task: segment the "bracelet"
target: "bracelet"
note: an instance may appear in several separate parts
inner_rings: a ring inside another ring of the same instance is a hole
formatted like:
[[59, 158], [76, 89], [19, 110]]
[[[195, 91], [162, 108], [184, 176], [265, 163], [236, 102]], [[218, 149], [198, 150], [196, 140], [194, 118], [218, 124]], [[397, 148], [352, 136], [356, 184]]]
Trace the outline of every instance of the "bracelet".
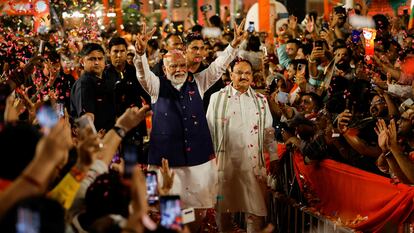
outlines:
[[74, 179], [78, 182], [80, 182], [84, 179], [85, 175], [85, 173], [77, 168], [76, 166], [73, 166], [70, 171], [70, 173]]
[[22, 179], [28, 183], [29, 183], [41, 190], [43, 189], [43, 185], [39, 182], [33, 178], [25, 174], [24, 173], [21, 177]]

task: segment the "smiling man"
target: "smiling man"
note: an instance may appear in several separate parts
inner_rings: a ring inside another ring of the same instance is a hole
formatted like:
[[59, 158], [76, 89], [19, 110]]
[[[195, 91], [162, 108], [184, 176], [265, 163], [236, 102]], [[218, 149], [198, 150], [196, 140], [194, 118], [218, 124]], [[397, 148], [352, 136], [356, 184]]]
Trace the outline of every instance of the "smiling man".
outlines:
[[[249, 61], [240, 59], [233, 62], [230, 66], [232, 83], [211, 96], [210, 104], [207, 113], [207, 118], [214, 145], [215, 151], [218, 158], [219, 196], [217, 205], [219, 232], [231, 232], [232, 228], [231, 215], [238, 212], [246, 213], [247, 232], [259, 232], [264, 222], [264, 218], [267, 214], [265, 201], [267, 176], [265, 167], [264, 148], [273, 143], [272, 118], [265, 96], [254, 91], [250, 86], [253, 81], [252, 65]], [[270, 162], [277, 161], [277, 153], [270, 153]]]
[[[242, 29], [243, 24], [235, 27], [233, 41], [219, 57], [206, 69], [201, 72], [194, 74], [189, 73], [185, 55], [182, 51], [176, 50], [169, 51], [164, 57], [164, 64], [163, 69], [166, 76], [158, 77], [151, 72], [144, 52], [148, 41], [151, 37], [154, 30], [149, 34], [137, 36], [136, 51], [134, 62], [137, 72], [137, 76], [144, 89], [150, 94], [153, 112], [151, 138], [149, 152], [149, 165], [161, 166], [162, 157], [167, 159], [175, 174], [171, 193], [180, 194], [184, 209], [191, 207], [198, 209], [213, 208], [216, 201], [217, 170], [214, 160], [215, 156], [212, 142], [203, 107], [203, 98], [205, 91], [219, 79], [235, 56], [238, 46], [244, 38]], [[200, 215], [196, 214], [196, 221], [200, 219]]]

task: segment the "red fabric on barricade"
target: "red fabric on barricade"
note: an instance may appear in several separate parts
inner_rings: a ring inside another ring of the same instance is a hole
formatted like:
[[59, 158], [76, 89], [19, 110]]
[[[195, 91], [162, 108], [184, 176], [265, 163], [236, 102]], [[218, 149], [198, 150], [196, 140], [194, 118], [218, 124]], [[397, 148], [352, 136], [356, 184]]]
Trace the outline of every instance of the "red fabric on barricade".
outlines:
[[293, 156], [293, 161], [296, 177], [302, 192], [308, 200], [310, 205], [322, 214], [345, 226], [364, 232], [385, 232], [385, 229], [396, 229], [406, 221], [414, 209], [414, 187], [402, 184], [393, 184], [390, 179], [371, 173], [364, 171], [346, 164], [327, 159], [317, 163], [308, 164], [304, 164], [303, 157], [300, 153], [296, 152]]

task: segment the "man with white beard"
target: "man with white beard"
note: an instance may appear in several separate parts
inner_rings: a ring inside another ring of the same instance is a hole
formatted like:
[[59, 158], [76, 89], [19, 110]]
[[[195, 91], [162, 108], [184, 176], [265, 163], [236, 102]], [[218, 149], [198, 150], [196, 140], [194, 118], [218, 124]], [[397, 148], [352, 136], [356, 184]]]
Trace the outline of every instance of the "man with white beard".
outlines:
[[243, 30], [244, 20], [240, 26], [234, 25], [234, 39], [221, 55], [206, 69], [194, 75], [188, 72], [185, 53], [177, 50], [170, 51], [163, 57], [164, 64], [163, 69], [166, 77], [158, 77], [151, 73], [145, 53], [146, 43], [151, 37], [154, 30], [147, 34], [141, 34], [137, 35], [136, 54], [134, 60], [138, 80], [151, 97], [153, 114], [152, 123], [153, 121], [148, 159], [149, 165], [161, 166], [163, 158], [167, 159], [175, 174], [171, 193], [180, 195], [184, 208], [196, 208], [196, 221], [200, 220], [197, 209], [213, 208], [216, 202], [217, 188], [217, 170], [214, 160], [215, 156], [211, 137], [203, 107], [203, 98], [205, 91], [219, 79], [225, 72], [227, 67], [232, 61], [237, 53], [237, 48], [245, 37]]

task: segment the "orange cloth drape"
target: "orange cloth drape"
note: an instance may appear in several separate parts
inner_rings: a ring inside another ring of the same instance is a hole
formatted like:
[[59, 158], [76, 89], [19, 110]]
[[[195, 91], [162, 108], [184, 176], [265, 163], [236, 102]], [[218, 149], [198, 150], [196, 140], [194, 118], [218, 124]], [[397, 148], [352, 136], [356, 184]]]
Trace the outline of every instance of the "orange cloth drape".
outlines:
[[[346, 223], [348, 227], [365, 232], [384, 232], [384, 228], [389, 228], [396, 229], [405, 222], [414, 209], [414, 187], [402, 184], [393, 184], [390, 179], [358, 169], [354, 167], [328, 159], [315, 164], [305, 165], [303, 160], [303, 156], [299, 153], [295, 153], [293, 158], [296, 177], [301, 188], [305, 193], [310, 194], [313, 200], [319, 200], [314, 207], [323, 214], [329, 216], [336, 218], [340, 218], [342, 223]], [[357, 219], [362, 220], [350, 224]]]

